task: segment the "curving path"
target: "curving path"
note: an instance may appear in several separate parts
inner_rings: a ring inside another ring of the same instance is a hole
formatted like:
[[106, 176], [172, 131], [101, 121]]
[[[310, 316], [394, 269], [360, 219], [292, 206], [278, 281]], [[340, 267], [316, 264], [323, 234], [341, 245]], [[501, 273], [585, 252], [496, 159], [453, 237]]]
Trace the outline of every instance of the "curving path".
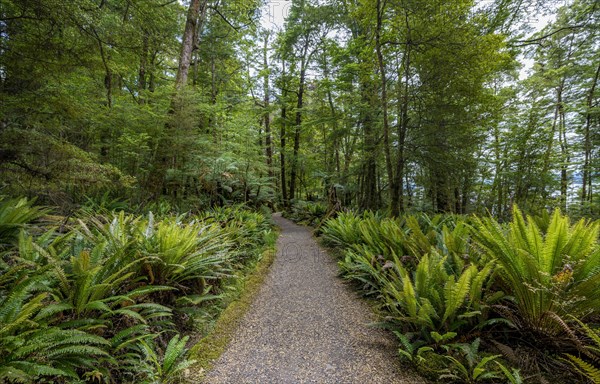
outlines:
[[215, 363], [214, 367], [205, 377], [204, 382], [212, 384], [223, 383], [386, 383], [424, 383], [411, 372], [404, 372], [398, 364], [395, 343], [385, 331], [367, 327], [374, 319], [370, 308], [351, 291], [337, 276], [337, 266], [333, 258], [317, 245], [309, 230], [275, 214], [274, 218], [281, 230], [277, 245], [278, 253], [265, 282], [227, 349]]

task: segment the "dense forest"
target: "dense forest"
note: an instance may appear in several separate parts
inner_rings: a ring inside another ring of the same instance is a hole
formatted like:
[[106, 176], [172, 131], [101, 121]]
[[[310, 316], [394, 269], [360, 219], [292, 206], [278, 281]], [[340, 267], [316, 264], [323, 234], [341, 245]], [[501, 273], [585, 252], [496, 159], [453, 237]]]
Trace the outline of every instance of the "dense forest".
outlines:
[[397, 336], [400, 357], [427, 378], [444, 382], [545, 382], [559, 376], [563, 382], [600, 382], [600, 242], [600, 4], [593, 0], [297, 0], [271, 3], [255, 0], [2, 0], [0, 4], [0, 382], [101, 382], [171, 383], [185, 379], [200, 352], [188, 349], [209, 332], [225, 308], [242, 294], [244, 282], [276, 242], [271, 211], [285, 211], [289, 218], [312, 225], [338, 258], [340, 274], [371, 300], [385, 327]]
[[600, 126], [598, 110], [598, 5], [593, 1], [545, 2], [507, 1], [432, 1], [292, 2], [281, 29], [260, 21], [260, 14], [272, 8], [259, 2], [85, 1], [58, 3], [51, 1], [3, 1], [1, 12], [1, 62], [0, 166], [3, 194], [37, 196], [39, 201], [67, 207], [103, 195], [143, 204], [160, 198], [202, 205], [222, 205], [232, 202], [288, 205], [300, 200], [323, 199], [334, 193], [346, 207], [389, 210], [393, 215], [410, 210], [465, 213], [487, 211], [504, 218], [513, 203], [528, 211], [557, 206], [576, 215], [600, 215], [598, 181]]

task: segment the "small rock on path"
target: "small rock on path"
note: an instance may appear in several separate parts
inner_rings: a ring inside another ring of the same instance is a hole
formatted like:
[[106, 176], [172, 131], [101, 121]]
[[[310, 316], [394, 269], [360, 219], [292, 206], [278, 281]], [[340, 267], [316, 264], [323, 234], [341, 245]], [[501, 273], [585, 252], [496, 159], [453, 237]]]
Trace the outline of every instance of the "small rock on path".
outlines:
[[367, 327], [375, 319], [369, 307], [337, 277], [338, 270], [335, 260], [316, 244], [309, 230], [275, 214], [274, 219], [281, 230], [277, 245], [278, 253], [269, 273], [254, 302], [234, 334], [229, 346], [205, 377], [204, 382], [210, 384], [231, 383], [338, 383], [342, 384], [359, 383], [425, 383], [413, 373], [404, 371], [398, 363], [396, 344], [391, 336], [383, 330]]

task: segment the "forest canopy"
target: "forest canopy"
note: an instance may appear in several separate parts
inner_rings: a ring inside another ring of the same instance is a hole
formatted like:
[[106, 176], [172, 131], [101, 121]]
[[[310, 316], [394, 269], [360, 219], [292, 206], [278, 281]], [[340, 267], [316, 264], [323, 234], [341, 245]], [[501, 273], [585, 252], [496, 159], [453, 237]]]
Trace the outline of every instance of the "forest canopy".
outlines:
[[599, 58], [599, 5], [593, 0], [530, 2], [519, 0], [473, 1], [366, 0], [362, 1], [292, 1], [283, 24], [278, 28], [261, 21], [261, 15], [273, 8], [258, 1], [75, 0], [70, 2], [5, 0], [0, 10], [0, 194], [36, 197], [42, 202], [63, 207], [81, 204], [91, 197], [108, 196], [140, 204], [159, 199], [200, 206], [224, 205], [235, 202], [287, 206], [302, 200], [327, 200], [333, 193], [344, 207], [387, 210], [393, 215], [406, 211], [471, 213], [488, 211], [499, 217], [508, 217], [511, 205], [518, 204], [526, 213], [556, 206], [574, 215], [600, 216], [599, 169], [600, 165]]

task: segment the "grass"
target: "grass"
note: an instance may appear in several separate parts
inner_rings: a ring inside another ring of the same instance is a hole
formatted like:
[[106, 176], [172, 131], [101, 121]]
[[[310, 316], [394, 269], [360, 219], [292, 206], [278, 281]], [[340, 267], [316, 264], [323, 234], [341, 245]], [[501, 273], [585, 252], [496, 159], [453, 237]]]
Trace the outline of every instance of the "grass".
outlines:
[[274, 243], [264, 251], [261, 257], [254, 266], [253, 271], [243, 279], [239, 281], [240, 287], [237, 294], [237, 298], [230, 303], [222, 312], [211, 331], [195, 345], [192, 348], [190, 352], [190, 358], [196, 360], [196, 364], [189, 369], [195, 371], [187, 377], [191, 382], [198, 382], [212, 366], [214, 362], [218, 359], [228, 346], [235, 332], [257, 295], [264, 281], [268, 274], [276, 255]]

